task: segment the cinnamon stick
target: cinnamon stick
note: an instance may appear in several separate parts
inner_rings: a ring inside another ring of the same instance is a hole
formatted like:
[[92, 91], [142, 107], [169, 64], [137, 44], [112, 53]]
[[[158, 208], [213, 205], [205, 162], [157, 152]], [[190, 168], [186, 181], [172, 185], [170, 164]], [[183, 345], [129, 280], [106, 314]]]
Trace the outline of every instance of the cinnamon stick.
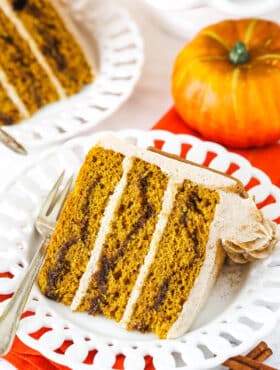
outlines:
[[[247, 354], [246, 358], [248, 358], [260, 362], [258, 363], [265, 361], [267, 358], [271, 356], [273, 352], [272, 351], [265, 342], [262, 341], [254, 348]], [[253, 368], [249, 365], [242, 363], [238, 362], [237, 357], [239, 356], [236, 356], [231, 358], [222, 365], [229, 366], [229, 370], [249, 370], [256, 369], [255, 367]]]
[[248, 357], [254, 360], [256, 360], [261, 361], [258, 358], [259, 355], [268, 348], [267, 344], [263, 341], [262, 341], [245, 356]]
[[268, 358], [273, 354], [272, 350], [269, 348], [268, 348], [262, 352], [255, 360], [260, 361], [258, 362], [262, 362], [264, 361]]
[[[251, 369], [258, 370], [277, 370], [277, 369], [264, 364], [252, 359], [248, 358], [249, 357], [239, 355], [224, 362], [224, 365], [235, 370], [253, 370]], [[243, 365], [243, 367], [241, 366], [239, 365]]]
[[255, 369], [250, 366], [248, 366], [238, 362], [235, 358], [236, 357], [229, 359], [225, 362], [224, 361], [223, 365], [229, 367], [229, 370], [253, 370]]

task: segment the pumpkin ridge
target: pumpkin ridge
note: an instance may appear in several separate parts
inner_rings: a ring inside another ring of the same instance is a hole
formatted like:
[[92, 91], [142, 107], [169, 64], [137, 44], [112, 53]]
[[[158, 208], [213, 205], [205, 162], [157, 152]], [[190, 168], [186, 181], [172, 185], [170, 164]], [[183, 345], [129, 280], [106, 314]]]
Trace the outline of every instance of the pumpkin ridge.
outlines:
[[238, 120], [238, 108], [237, 95], [236, 91], [237, 89], [237, 85], [240, 74], [240, 70], [239, 68], [235, 68], [232, 75], [232, 93], [233, 105], [233, 109], [236, 120], [237, 122]]
[[[212, 55], [214, 56], [203, 56], [192, 59], [185, 63], [185, 71], [178, 76], [178, 73], [177, 76], [176, 86], [173, 86], [173, 92], [175, 99], [179, 94], [180, 96], [181, 92], [180, 87], [184, 86], [185, 82], [185, 79], [189, 72], [190, 71], [186, 68], [189, 67], [194, 63], [206, 61], [210, 62], [213, 61], [220, 60], [224, 60], [228, 59], [224, 56], [216, 55]], [[176, 94], [175, 92], [176, 90]]]
[[220, 36], [215, 32], [210, 30], [205, 30], [207, 31], [202, 32], [202, 35], [207, 36], [214, 40], [224, 47], [225, 49], [229, 51], [230, 49], [230, 48], [227, 44], [227, 42]]
[[248, 45], [252, 37], [255, 27], [257, 23], [257, 19], [252, 19], [254, 20], [251, 20], [249, 24], [245, 33], [244, 42], [244, 43]]
[[[279, 125], [278, 127], [279, 118], [278, 103], [274, 101], [271, 100], [273, 99], [267, 99], [268, 94], [267, 96], [266, 94], [266, 101], [268, 101], [267, 105], [266, 105], [269, 110], [270, 113], [272, 118], [271, 117], [270, 123], [271, 121], [271, 131], [276, 132], [278, 131], [279, 133]], [[275, 82], [277, 83], [277, 79]], [[279, 82], [279, 77], [278, 80]]]
[[266, 47], [268, 47], [272, 42], [272, 38], [268, 38], [270, 39], [267, 39], [264, 45]]
[[274, 53], [268, 53], [263, 55], [262, 55], [255, 58], [257, 60], [269, 59], [270, 58], [280, 59], [280, 54]]

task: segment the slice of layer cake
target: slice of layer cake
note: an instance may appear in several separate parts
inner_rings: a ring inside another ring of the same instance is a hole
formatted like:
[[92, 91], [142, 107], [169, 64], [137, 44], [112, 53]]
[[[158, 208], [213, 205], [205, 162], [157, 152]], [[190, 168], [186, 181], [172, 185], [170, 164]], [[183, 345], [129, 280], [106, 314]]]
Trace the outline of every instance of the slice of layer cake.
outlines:
[[241, 263], [256, 258], [262, 258], [275, 247], [277, 239], [275, 223], [265, 220], [253, 201], [244, 190], [242, 184], [233, 178], [161, 152], [141, 149], [110, 136], [104, 136], [89, 152], [77, 178], [75, 186], [65, 205], [54, 233], [39, 278], [40, 289], [47, 297], [72, 306], [72, 310], [85, 311], [93, 315], [101, 314], [118, 322], [127, 329], [154, 333], [161, 338], [175, 338], [188, 330], [204, 303], [222, 267], [225, 255], [224, 248], [228, 251], [231, 258]]
[[39, 109], [47, 104], [64, 98], [80, 91], [84, 85], [92, 82], [93, 78], [92, 64], [89, 57], [85, 53], [85, 48], [82, 44], [82, 40], [64, 8], [56, 0], [0, 0], [0, 47], [2, 51], [0, 55], [0, 102], [1, 106], [0, 125], [10, 125], [30, 116]]

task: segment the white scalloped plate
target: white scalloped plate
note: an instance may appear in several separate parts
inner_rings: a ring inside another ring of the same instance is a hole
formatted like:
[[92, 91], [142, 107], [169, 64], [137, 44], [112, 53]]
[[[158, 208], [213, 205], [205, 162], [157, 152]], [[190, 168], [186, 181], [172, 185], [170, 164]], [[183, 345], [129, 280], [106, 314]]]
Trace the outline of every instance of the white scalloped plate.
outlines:
[[[19, 338], [27, 345], [39, 351], [49, 359], [77, 370], [102, 369], [112, 369], [118, 353], [125, 355], [124, 368], [133, 370], [144, 369], [146, 355], [152, 356], [154, 365], [157, 370], [188, 369], [202, 370], [212, 368], [231, 356], [246, 351], [272, 330], [280, 314], [280, 245], [268, 259], [245, 266], [225, 266], [206, 306], [200, 315], [191, 332], [175, 340], [159, 340], [154, 336], [128, 332], [120, 328], [112, 321], [79, 313], [71, 313], [68, 307], [44, 298], [35, 285], [25, 309], [34, 313], [22, 319], [18, 331]], [[69, 174], [78, 170], [86, 153], [102, 133], [88, 138], [80, 138], [69, 142], [57, 150], [49, 151], [34, 164], [25, 170], [20, 177], [13, 181], [0, 198], [0, 295], [12, 293], [20, 280], [23, 272], [38, 245], [39, 240], [34, 231], [33, 223], [41, 203], [60, 172], [64, 169]], [[271, 219], [280, 221], [280, 190], [274, 186], [263, 172], [251, 166], [247, 160], [240, 156], [226, 151], [222, 146], [209, 142], [203, 142], [196, 138], [186, 135], [176, 135], [163, 131], [145, 131], [125, 130], [113, 134], [146, 147], [152, 145], [162, 146], [163, 150], [176, 154], [187, 154], [187, 158], [202, 164], [206, 163], [212, 168], [232, 173], [243, 182], [250, 194], [255, 197], [265, 216]], [[38, 337], [31, 336], [42, 327], [49, 328]], [[94, 354], [94, 364], [85, 364], [84, 360]], [[66, 340], [67, 346], [62, 355], [58, 350]], [[0, 305], [0, 314], [4, 308], [8, 300], [4, 300]], [[3, 272], [10, 272], [10, 277], [3, 277]]]
[[140, 76], [144, 59], [143, 42], [139, 29], [126, 10], [120, 7], [115, 1], [105, 0], [61, 0], [68, 6], [72, 17], [84, 38], [90, 53], [98, 66], [97, 75], [93, 83], [87, 86], [79, 93], [63, 101], [51, 104], [41, 109], [31, 118], [13, 126], [5, 126], [5, 130], [28, 148], [44, 146], [67, 139], [90, 129], [95, 126], [115, 112], [130, 96]]

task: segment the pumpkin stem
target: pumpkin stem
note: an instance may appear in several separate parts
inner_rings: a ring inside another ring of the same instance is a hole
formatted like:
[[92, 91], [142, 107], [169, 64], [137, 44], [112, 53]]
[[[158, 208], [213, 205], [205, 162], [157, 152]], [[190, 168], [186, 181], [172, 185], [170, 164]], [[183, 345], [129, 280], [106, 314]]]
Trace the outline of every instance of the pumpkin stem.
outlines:
[[239, 41], [235, 43], [229, 54], [229, 59], [232, 64], [236, 65], [243, 64], [249, 61], [250, 56], [249, 55], [248, 51], [244, 42]]

